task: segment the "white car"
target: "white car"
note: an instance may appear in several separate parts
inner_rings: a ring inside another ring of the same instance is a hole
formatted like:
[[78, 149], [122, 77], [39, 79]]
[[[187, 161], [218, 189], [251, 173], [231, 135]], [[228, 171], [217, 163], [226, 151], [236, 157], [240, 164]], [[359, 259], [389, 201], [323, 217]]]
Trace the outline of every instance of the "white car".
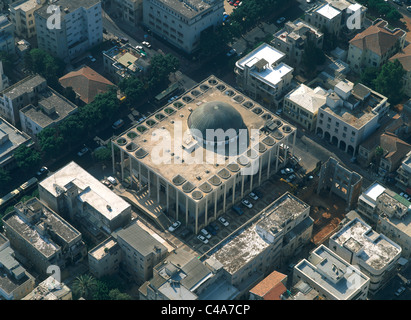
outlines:
[[254, 200], [258, 200], [259, 199], [257, 195], [255, 193], [251, 192], [250, 194], [249, 192], [249, 197]]
[[108, 181], [113, 185], [117, 185], [117, 181], [114, 177], [110, 176], [108, 178], [107, 176], [107, 181]]
[[87, 153], [89, 150], [87, 147], [85, 147], [81, 149], [81, 150], [76, 154], [80, 157]]
[[144, 48], [141, 46], [136, 46], [137, 51], [138, 50], [142, 50]]
[[203, 236], [202, 235], [198, 235], [197, 238], [198, 239], [205, 244], [209, 243], [208, 242], [208, 239], [207, 239]]
[[143, 41], [142, 44], [146, 46], [148, 48], [152, 47], [150, 46], [152, 45], [148, 42], [147, 41]]
[[287, 174], [294, 173], [294, 170], [291, 168], [285, 168], [284, 170]]
[[220, 223], [224, 225], [226, 228], [229, 224], [229, 223], [225, 218], [221, 217], [218, 218], [218, 219]]
[[252, 208], [253, 206], [248, 200], [244, 199], [241, 201], [242, 204], [249, 208]]
[[170, 226], [168, 230], [171, 232], [175, 231], [181, 224], [181, 222], [179, 221], [174, 222], [171, 226]]
[[211, 234], [206, 230], [205, 229], [201, 229], [200, 232], [201, 234], [202, 232], [202, 235], [208, 239], [212, 238], [211, 237]]

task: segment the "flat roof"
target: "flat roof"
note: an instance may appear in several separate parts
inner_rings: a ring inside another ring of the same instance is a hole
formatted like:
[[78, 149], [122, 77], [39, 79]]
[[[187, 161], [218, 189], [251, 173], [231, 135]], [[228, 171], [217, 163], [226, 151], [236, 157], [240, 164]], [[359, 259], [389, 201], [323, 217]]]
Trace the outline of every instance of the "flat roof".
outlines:
[[296, 104], [309, 112], [313, 114], [317, 113], [319, 108], [326, 104], [327, 91], [319, 87], [313, 89], [303, 84], [297, 87], [297, 88], [286, 95], [285, 97]]
[[250, 73], [257, 78], [271, 85], [275, 86], [281, 81], [283, 77], [290, 73], [292, 73], [294, 69], [286, 64], [280, 61], [285, 57], [285, 54], [266, 43], [264, 43], [247, 55], [241, 59], [235, 64], [242, 69], [246, 67], [252, 68], [254, 66], [263, 59], [267, 62], [267, 67], [259, 71], [254, 68]]
[[0, 144], [0, 163], [5, 162], [13, 156], [13, 151], [21, 145], [24, 144], [28, 145], [31, 141], [31, 137], [24, 132], [20, 131], [13, 126], [2, 118], [0, 118], [0, 136], [1, 140], [3, 140]]
[[376, 201], [378, 196], [382, 194], [386, 189], [385, 187], [380, 184], [376, 182], [377, 183], [372, 184], [364, 193], [366, 195], [372, 199], [372, 200]]
[[[322, 244], [311, 253], [309, 260], [304, 259], [297, 264], [295, 268], [305, 275], [309, 279], [318, 286], [320, 286], [327, 292], [333, 295], [336, 299], [341, 300], [351, 299], [352, 295], [357, 293], [358, 289], [366, 283], [370, 279], [359, 270], [360, 269], [355, 268]], [[313, 255], [316, 258], [310, 259]], [[313, 263], [316, 259], [318, 263]]]
[[131, 206], [128, 203], [117, 195], [107, 187], [77, 164], [73, 161], [42, 181], [39, 185], [48, 191], [53, 197], [58, 197], [60, 193], [70, 187], [71, 183], [78, 187], [80, 192], [77, 198], [82, 202], [87, 203], [95, 209], [109, 220], [112, 220], [125, 210]]
[[375, 232], [372, 228], [363, 221], [357, 218], [347, 223], [343, 228], [333, 235], [331, 237], [332, 240], [354, 253], [362, 261], [367, 265], [371, 266], [374, 270], [379, 270], [385, 267], [395, 259], [401, 255], [401, 247], [383, 235]]
[[317, 12], [326, 18], [330, 20], [334, 18], [340, 14], [341, 12], [329, 4], [325, 4], [316, 10], [316, 12]]
[[31, 75], [16, 83], [0, 92], [0, 95], [4, 96], [5, 95], [12, 100], [20, 96], [25, 93], [33, 92], [33, 88], [38, 86], [42, 84], [46, 84], [46, 81], [42, 76], [38, 75]]
[[[185, 17], [190, 19], [198, 15], [202, 14], [213, 6], [213, 2], [201, 0], [179, 1], [181, 0], [156, 0], [160, 3], [168, 7], [178, 14]], [[214, 4], [218, 4], [217, 0]]]

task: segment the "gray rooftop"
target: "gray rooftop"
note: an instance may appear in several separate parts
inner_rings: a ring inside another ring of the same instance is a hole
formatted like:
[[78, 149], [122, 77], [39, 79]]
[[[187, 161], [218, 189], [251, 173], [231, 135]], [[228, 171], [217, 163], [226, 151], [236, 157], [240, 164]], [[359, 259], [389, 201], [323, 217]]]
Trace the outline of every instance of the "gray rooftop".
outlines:
[[34, 87], [36, 87], [46, 82], [44, 78], [39, 75], [31, 75], [33, 76], [29, 76], [24, 79], [5, 89], [1, 92], [0, 91], [0, 95], [5, 95], [12, 100], [22, 95], [22, 94], [32, 92]]
[[[61, 18], [64, 19], [64, 16], [68, 13], [70, 13], [76, 10], [81, 7], [85, 8], [89, 8], [102, 1], [100, 0], [58, 0], [52, 4], [61, 7], [60, 12], [61, 10]], [[45, 5], [39, 9], [34, 13], [46, 19], [48, 19], [51, 15], [52, 13], [47, 12], [48, 7], [49, 6]], [[68, 11], [66, 12], [65, 10], [67, 7]]]
[[172, 10], [181, 15], [189, 19], [190, 19], [200, 14], [202, 14], [213, 5], [206, 2], [213, 2], [217, 3], [220, 1], [210, 0], [212, 1], [196, 0], [156, 0], [159, 2], [168, 7]]
[[11, 158], [13, 155], [14, 150], [23, 144], [31, 144], [31, 138], [25, 133], [18, 130], [13, 126], [6, 121], [0, 117], [0, 166]]
[[9, 247], [8, 247], [0, 251], [0, 286], [1, 290], [5, 292], [9, 295], [17, 288], [22, 284], [29, 279], [26, 271], [14, 257], [14, 251]]

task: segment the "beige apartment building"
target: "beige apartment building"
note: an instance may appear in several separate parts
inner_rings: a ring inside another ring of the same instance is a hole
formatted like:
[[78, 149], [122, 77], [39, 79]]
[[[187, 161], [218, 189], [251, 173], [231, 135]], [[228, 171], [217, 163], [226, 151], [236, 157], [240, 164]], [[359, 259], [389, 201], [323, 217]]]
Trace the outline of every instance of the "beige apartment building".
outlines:
[[314, 131], [316, 127], [318, 111], [320, 108], [326, 104], [328, 92], [319, 86], [313, 89], [301, 83], [297, 88], [293, 90], [284, 97], [283, 110], [284, 115], [291, 119], [307, 130]]
[[13, 2], [9, 5], [11, 20], [15, 26], [16, 35], [24, 39], [29, 39], [36, 36], [36, 32], [34, 12], [43, 6], [47, 1], [45, 0], [21, 0]]
[[397, 175], [395, 179], [401, 189], [407, 192], [409, 192], [411, 187], [411, 150], [406, 156], [397, 170]]
[[119, 17], [123, 21], [127, 23], [132, 26], [138, 26], [142, 22], [143, 8], [143, 0], [114, 0], [112, 3], [112, 9]]
[[201, 32], [210, 27], [216, 27], [222, 24], [224, 8], [224, 0], [219, 0], [143, 0], [143, 24], [154, 33], [174, 46], [186, 53], [191, 54], [199, 48]]

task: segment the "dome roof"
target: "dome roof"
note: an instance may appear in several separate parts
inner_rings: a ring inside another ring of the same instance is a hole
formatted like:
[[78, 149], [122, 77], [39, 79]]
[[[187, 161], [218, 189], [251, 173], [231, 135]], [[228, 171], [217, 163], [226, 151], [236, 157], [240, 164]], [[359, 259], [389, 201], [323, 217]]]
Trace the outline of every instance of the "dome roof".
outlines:
[[[197, 129], [203, 135], [197, 138], [206, 140], [207, 136], [207, 129], [215, 130], [220, 129], [229, 134], [229, 129], [234, 129], [237, 137], [241, 129], [247, 129], [247, 128], [243, 121], [241, 114], [233, 107], [227, 103], [219, 101], [211, 101], [203, 104], [194, 110], [190, 115], [188, 119], [188, 125], [190, 129]], [[196, 136], [196, 132], [194, 131], [192, 136]], [[232, 138], [231, 134], [229, 138]]]

